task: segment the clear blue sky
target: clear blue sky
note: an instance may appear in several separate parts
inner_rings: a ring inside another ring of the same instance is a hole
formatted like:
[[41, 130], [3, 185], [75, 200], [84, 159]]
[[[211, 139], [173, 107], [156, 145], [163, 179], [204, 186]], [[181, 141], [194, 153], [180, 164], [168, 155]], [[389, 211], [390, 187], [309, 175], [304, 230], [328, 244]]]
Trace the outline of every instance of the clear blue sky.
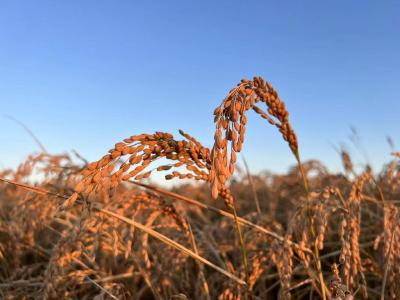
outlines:
[[[208, 146], [212, 145], [214, 131], [212, 112], [228, 92], [241, 78], [261, 75], [273, 84], [289, 108], [293, 125], [298, 134], [303, 157], [321, 159], [332, 169], [340, 168], [340, 160], [330, 144], [348, 143], [351, 125], [358, 129], [371, 160], [377, 165], [388, 159], [390, 150], [386, 142], [387, 134], [400, 144], [400, 17], [400, 1], [84, 1], [10, 1], [0, 1], [0, 167], [14, 166], [28, 154], [39, 149], [22, 128], [3, 116], [10, 115], [27, 124], [51, 153], [75, 149], [90, 160], [97, 159], [118, 141], [132, 134], [161, 130], [175, 133], [180, 128], [194, 135]], [[244, 152], [253, 170], [269, 169], [283, 171], [294, 162], [287, 147], [275, 129], [267, 125], [253, 114], [250, 118]], [[350, 147], [351, 152], [362, 162], [362, 156]]]

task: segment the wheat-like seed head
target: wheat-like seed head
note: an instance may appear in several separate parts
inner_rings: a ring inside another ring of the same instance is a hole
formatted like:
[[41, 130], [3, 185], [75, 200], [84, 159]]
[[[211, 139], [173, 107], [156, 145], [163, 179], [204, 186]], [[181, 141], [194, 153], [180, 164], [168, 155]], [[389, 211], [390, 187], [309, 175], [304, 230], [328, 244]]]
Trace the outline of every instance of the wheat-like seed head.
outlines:
[[210, 150], [202, 146], [199, 142], [183, 131], [179, 131], [187, 140], [175, 140], [171, 133], [157, 132], [154, 134], [142, 134], [130, 137], [120, 142], [98, 161], [90, 163], [82, 172], [83, 179], [75, 186], [75, 193], [63, 204], [64, 208], [73, 206], [78, 197], [79, 193], [85, 195], [89, 195], [93, 192], [100, 191], [104, 189], [115, 188], [123, 182], [130, 180], [140, 180], [149, 177], [154, 170], [147, 170], [151, 163], [161, 158], [174, 161], [174, 163], [157, 167], [155, 171], [165, 171], [183, 166], [188, 170], [188, 173], [182, 173], [174, 171], [164, 177], [168, 180], [174, 178], [185, 179], [185, 178], [208, 181], [209, 177], [209, 170], [211, 166]]
[[358, 177], [352, 185], [348, 201], [345, 203], [347, 211], [344, 214], [340, 227], [340, 237], [342, 245], [340, 257], [340, 261], [343, 266], [343, 272], [346, 279], [346, 283], [349, 288], [353, 288], [357, 283], [356, 279], [359, 274], [363, 277], [363, 271], [360, 254], [359, 245], [361, 214], [360, 208], [362, 197], [362, 190], [365, 183], [371, 180], [371, 173], [365, 173]]
[[396, 298], [400, 298], [400, 209], [392, 203], [388, 203], [384, 209], [384, 253], [386, 260], [386, 265], [388, 276], [389, 289], [392, 297]]
[[341, 153], [342, 163], [344, 168], [346, 172], [347, 173], [351, 174], [354, 173], [354, 169], [350, 154], [344, 149], [341, 149], [340, 155]]
[[[298, 148], [297, 137], [289, 122], [289, 114], [283, 101], [278, 97], [277, 93], [269, 83], [264, 81], [261, 77], [255, 77], [252, 81], [244, 79], [229, 93], [220, 106], [216, 108], [214, 112], [216, 128], [214, 139], [214, 146], [211, 153], [212, 161], [212, 168], [210, 173], [210, 177], [212, 188], [212, 196], [216, 198], [227, 181], [234, 171], [236, 160], [236, 154], [241, 151], [244, 142], [247, 120], [247, 111], [252, 109], [271, 124], [276, 126], [281, 133], [284, 140], [287, 141], [293, 153], [297, 154]], [[263, 102], [266, 106], [266, 112], [255, 104]]]

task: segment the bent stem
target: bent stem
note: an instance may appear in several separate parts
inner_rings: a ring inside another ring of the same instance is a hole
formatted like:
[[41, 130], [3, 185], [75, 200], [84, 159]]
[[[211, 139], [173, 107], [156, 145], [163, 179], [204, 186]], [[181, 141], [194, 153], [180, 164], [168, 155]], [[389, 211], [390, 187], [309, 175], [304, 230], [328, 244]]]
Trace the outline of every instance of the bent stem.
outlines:
[[322, 300], [326, 300], [326, 287], [322, 271], [322, 267], [320, 258], [319, 254], [319, 250], [317, 242], [316, 237], [312, 216], [311, 205], [311, 200], [308, 182], [306, 175], [304, 171], [298, 150], [293, 152], [296, 159], [300, 170], [307, 199], [307, 214], [309, 225], [309, 230], [314, 243], [314, 253], [316, 261], [316, 266], [320, 283], [321, 288]]
[[246, 160], [244, 156], [242, 156], [243, 161], [248, 179], [250, 185], [252, 190], [256, 207], [256, 209], [258, 214], [261, 214], [261, 210], [257, 194], [256, 189], [254, 183], [252, 179], [252, 174], [251, 176], [250, 171]]

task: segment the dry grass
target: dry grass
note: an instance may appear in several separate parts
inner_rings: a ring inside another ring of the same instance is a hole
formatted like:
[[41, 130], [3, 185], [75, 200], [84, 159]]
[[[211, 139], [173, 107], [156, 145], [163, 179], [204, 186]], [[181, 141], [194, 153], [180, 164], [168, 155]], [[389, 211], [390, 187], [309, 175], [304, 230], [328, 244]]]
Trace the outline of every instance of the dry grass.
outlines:
[[[301, 162], [296, 134], [289, 121], [288, 111], [270, 84], [258, 77], [252, 80], [242, 80], [228, 95], [215, 111], [215, 143], [211, 151], [187, 133], [180, 131], [181, 141], [168, 133], [160, 132], [132, 136], [116, 144], [109, 152], [96, 162], [88, 163], [78, 155], [51, 155], [46, 152], [28, 157], [17, 169], [0, 171], [0, 299], [303, 299], [350, 299], [355, 298], [400, 299], [400, 171], [399, 152], [393, 152], [393, 159], [377, 174], [368, 169], [358, 175], [348, 152], [341, 150], [344, 174], [330, 174], [319, 161]], [[279, 130], [295, 157], [297, 165], [284, 175], [243, 173], [235, 170], [237, 155], [243, 147], [248, 114], [250, 108]], [[166, 172], [165, 179], [190, 179], [198, 181], [196, 185], [186, 184], [167, 190], [143, 182], [155, 172]], [[260, 104], [266, 105], [265, 111], [260, 108]]]

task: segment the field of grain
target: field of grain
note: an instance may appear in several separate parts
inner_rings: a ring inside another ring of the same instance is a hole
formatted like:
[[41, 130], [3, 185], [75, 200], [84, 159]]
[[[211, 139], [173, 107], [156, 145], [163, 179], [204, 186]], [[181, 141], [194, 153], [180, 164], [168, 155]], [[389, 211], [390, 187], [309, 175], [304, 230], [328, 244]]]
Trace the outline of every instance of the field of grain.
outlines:
[[[362, 172], [355, 169], [349, 154], [342, 149], [343, 172], [331, 174], [320, 161], [301, 161], [301, 139], [291, 125], [288, 109], [270, 84], [258, 76], [251, 80], [242, 80], [215, 110], [215, 135], [212, 149], [205, 147], [194, 137], [183, 131], [176, 135], [160, 131], [151, 134], [137, 133], [118, 143], [96, 162], [88, 162], [77, 153], [58, 155], [45, 152], [31, 155], [14, 170], [0, 170], [0, 299], [301, 299], [400, 299], [400, 153], [393, 149], [392, 158], [379, 172], [367, 166]], [[263, 173], [256, 175], [236, 167], [237, 156], [249, 141], [245, 140], [246, 123], [257, 117], [265, 119], [265, 130], [278, 130], [293, 154], [294, 167], [284, 175]], [[150, 184], [147, 178], [160, 172], [175, 182], [185, 178], [184, 184], [168, 189]]]

